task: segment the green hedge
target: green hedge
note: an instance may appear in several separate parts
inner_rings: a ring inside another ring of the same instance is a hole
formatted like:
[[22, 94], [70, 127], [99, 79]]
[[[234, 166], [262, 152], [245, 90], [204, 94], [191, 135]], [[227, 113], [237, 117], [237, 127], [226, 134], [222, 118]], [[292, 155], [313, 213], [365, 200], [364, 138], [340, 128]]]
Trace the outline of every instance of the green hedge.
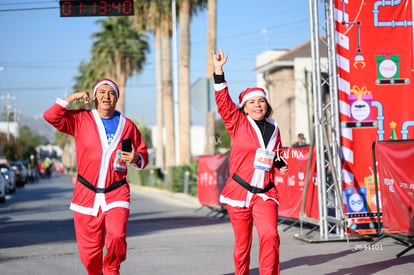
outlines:
[[169, 167], [164, 174], [159, 168], [153, 167], [148, 167], [143, 170], [139, 170], [129, 167], [127, 176], [127, 180], [130, 184], [134, 184], [146, 186], [151, 186], [168, 190], [173, 192], [177, 192], [181, 193], [185, 192], [185, 182], [188, 181], [188, 188], [187, 193], [193, 196], [197, 196], [197, 162], [194, 162], [189, 165], [181, 166], [175, 166]]

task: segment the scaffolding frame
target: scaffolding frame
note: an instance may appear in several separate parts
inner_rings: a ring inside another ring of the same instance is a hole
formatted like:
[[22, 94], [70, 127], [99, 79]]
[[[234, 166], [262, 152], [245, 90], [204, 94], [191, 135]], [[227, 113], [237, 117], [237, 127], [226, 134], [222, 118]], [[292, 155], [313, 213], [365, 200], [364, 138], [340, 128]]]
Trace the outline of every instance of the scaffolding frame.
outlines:
[[[319, 236], [315, 238], [307, 234], [296, 235], [300, 239], [318, 241], [348, 240], [346, 233], [346, 218], [343, 201], [342, 175], [341, 140], [339, 113], [338, 80], [336, 61], [335, 25], [334, 10], [334, 4], [332, 0], [309, 0], [312, 67], [312, 87], [314, 114], [313, 122], [314, 126], [311, 141], [311, 152], [315, 146], [316, 154], [316, 183], [318, 187], [318, 198], [319, 220], [305, 216], [306, 191], [309, 180], [309, 170], [311, 159], [309, 160], [304, 190], [302, 207], [299, 218], [302, 232], [304, 223], [310, 223], [319, 227]], [[321, 62], [320, 43], [324, 43], [328, 50], [327, 62]], [[329, 88], [329, 100], [325, 100], [324, 93]], [[320, 24], [320, 10], [324, 10], [324, 17]], [[332, 180], [327, 180], [330, 173]]]

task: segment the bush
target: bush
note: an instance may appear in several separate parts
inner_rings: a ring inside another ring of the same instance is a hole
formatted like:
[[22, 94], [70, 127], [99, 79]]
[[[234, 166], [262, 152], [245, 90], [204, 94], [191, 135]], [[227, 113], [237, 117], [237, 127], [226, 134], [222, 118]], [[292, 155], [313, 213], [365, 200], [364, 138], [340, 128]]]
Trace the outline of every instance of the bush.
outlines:
[[132, 169], [128, 169], [127, 180], [130, 184], [134, 184], [146, 186], [151, 186], [168, 190], [174, 192], [185, 192], [185, 184], [188, 180], [188, 188], [187, 193], [193, 196], [197, 196], [197, 162], [193, 162], [189, 164], [191, 165], [175, 166], [170, 167], [167, 169], [167, 173], [163, 173], [159, 168], [151, 167], [147, 168], [143, 170]]
[[128, 168], [127, 180], [130, 184], [134, 184], [138, 185], [147, 186], [162, 187], [163, 185], [162, 176], [160, 176], [159, 168], [151, 167], [141, 170], [136, 169], [132, 166]]

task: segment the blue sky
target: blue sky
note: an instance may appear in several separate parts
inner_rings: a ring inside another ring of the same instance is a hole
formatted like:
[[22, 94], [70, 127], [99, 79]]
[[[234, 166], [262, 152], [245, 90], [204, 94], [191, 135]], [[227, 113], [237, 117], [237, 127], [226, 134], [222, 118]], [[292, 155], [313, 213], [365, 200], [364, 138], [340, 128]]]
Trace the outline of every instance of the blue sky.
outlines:
[[[57, 97], [64, 97], [71, 92], [80, 63], [89, 59], [92, 42], [90, 36], [101, 29], [96, 22], [104, 17], [80, 17], [60, 18], [58, 7], [58, 0], [1, 0], [0, 7], [1, 42], [0, 47], [0, 97], [9, 94], [16, 99], [11, 101], [12, 107], [17, 109], [20, 116], [41, 117], [44, 111], [55, 102]], [[217, 48], [222, 47], [230, 57], [225, 67], [226, 79], [230, 88], [232, 97], [236, 99], [239, 92], [248, 87], [255, 86], [256, 78], [253, 70], [256, 60], [256, 56], [266, 50], [275, 49], [288, 49], [309, 40], [309, 16], [308, 1], [302, 0], [283, 1], [279, 0], [217, 0]], [[156, 96], [155, 92], [155, 64], [153, 36], [148, 34], [151, 50], [143, 71], [138, 75], [133, 76], [127, 81], [125, 114], [131, 118], [136, 118], [146, 125], [155, 125]], [[191, 21], [191, 83], [205, 76], [207, 52], [207, 11], [201, 11]], [[18, 11], [18, 9], [37, 8], [41, 7], [57, 7], [53, 9]], [[0, 102], [1, 113], [5, 110], [6, 100]]]

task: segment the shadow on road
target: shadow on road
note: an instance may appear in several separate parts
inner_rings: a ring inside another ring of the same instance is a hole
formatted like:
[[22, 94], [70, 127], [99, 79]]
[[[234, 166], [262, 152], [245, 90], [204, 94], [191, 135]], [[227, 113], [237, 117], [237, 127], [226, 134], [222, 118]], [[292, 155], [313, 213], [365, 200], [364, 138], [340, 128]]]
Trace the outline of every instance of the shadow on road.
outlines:
[[[0, 249], [62, 242], [76, 242], [73, 219], [73, 212], [68, 209], [72, 197], [73, 187], [69, 176], [61, 175], [39, 181], [16, 192], [12, 199], [0, 207]], [[147, 211], [143, 210], [138, 206], [136, 210], [132, 209], [128, 224], [128, 236], [136, 236], [148, 234], [155, 231], [206, 226], [229, 222], [225, 219], [219, 219], [206, 216], [202, 213], [196, 213], [190, 208], [175, 208], [165, 204], [133, 195], [132, 200], [144, 201], [152, 207]]]
[[[197, 227], [214, 225], [217, 224], [228, 223], [228, 221], [216, 218], [207, 217], [194, 215], [174, 215], [166, 217], [162, 217], [156, 216], [145, 218], [139, 216], [145, 215], [140, 213], [131, 215], [127, 226], [128, 236], [136, 236], [145, 235], [150, 233], [154, 231], [159, 231], [177, 229]], [[159, 215], [163, 213], [158, 213]]]
[[56, 242], [76, 241], [74, 230], [73, 219], [68, 220], [49, 221], [35, 220], [31, 220], [1, 223], [0, 228], [0, 248], [8, 248], [41, 244]]
[[371, 263], [363, 265], [359, 265], [355, 266], [350, 263], [350, 266], [346, 268], [341, 268], [336, 271], [331, 273], [327, 273], [326, 275], [352, 275], [369, 274], [373, 274], [377, 272], [383, 271], [393, 266], [401, 265], [409, 263], [413, 263], [414, 259], [414, 255], [408, 255], [408, 256], [397, 258], [395, 258], [379, 262]]
[[[259, 268], [252, 268], [254, 269], [250, 269], [249, 274], [250, 275], [260, 275], [259, 270]], [[227, 273], [225, 274], [221, 274], [224, 275], [234, 275], [234, 273]]]

